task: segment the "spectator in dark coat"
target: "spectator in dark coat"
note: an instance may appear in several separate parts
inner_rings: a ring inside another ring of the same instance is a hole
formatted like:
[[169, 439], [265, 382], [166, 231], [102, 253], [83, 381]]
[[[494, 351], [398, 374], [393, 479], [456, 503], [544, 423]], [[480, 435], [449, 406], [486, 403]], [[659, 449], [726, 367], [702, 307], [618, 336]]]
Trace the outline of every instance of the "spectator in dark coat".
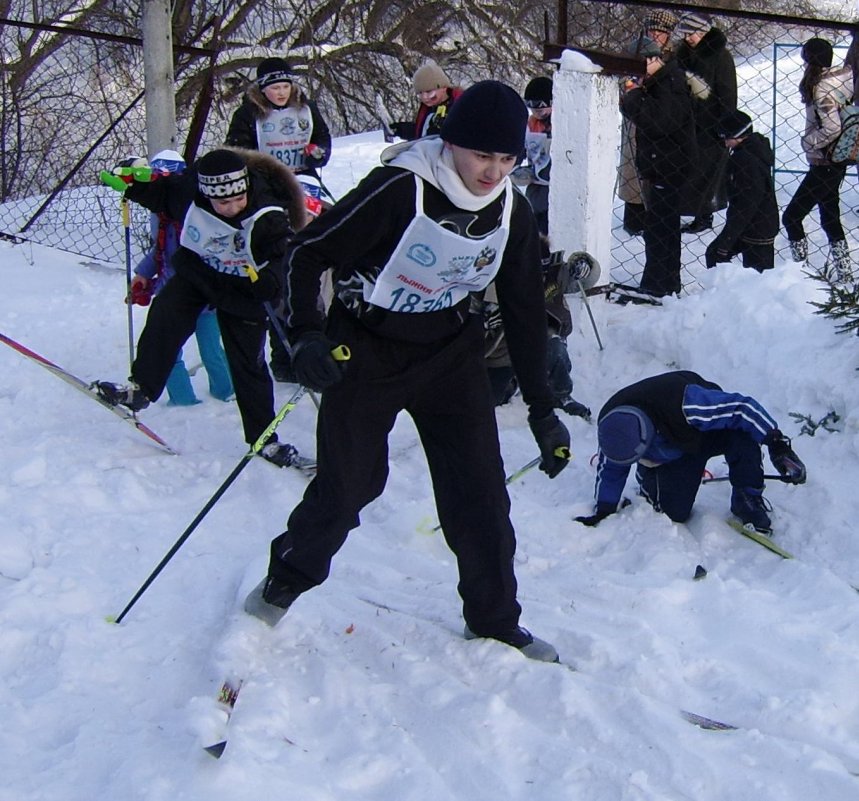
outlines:
[[717, 131], [719, 121], [724, 114], [737, 109], [737, 83], [735, 65], [724, 33], [712, 25], [712, 18], [704, 13], [692, 12], [682, 15], [675, 32], [684, 38], [676, 50], [676, 57], [682, 69], [686, 71], [692, 95], [699, 168], [682, 201], [681, 213], [694, 216], [693, 220], [682, 228], [683, 232], [696, 233], [712, 228], [714, 212], [727, 206], [725, 172], [727, 156]]
[[[642, 190], [637, 170], [635, 166], [635, 134], [634, 127], [628, 119], [624, 119], [621, 131], [621, 155], [618, 170], [617, 196], [624, 201], [623, 224], [624, 231], [631, 235], [643, 234], [645, 209], [642, 197]], [[659, 44], [663, 51], [665, 61], [672, 55], [671, 36], [678, 21], [677, 16], [668, 10], [652, 9], [643, 21], [643, 34]]]
[[644, 187], [646, 212], [644, 232], [646, 262], [640, 285], [641, 290], [657, 297], [681, 292], [681, 246], [680, 223], [680, 201], [689, 171], [697, 157], [692, 114], [692, 102], [684, 74], [675, 59], [663, 60], [663, 49], [654, 41], [646, 37], [630, 44], [629, 51], [638, 53], [647, 60], [647, 75], [642, 82], [629, 82], [621, 101], [621, 113], [636, 125], [636, 165]]
[[772, 174], [774, 158], [769, 138], [754, 132], [751, 118], [743, 112], [735, 111], [723, 116], [719, 124], [719, 133], [729, 154], [727, 171], [728, 185], [728, 207], [725, 226], [720, 233], [707, 247], [706, 262], [708, 268], [719, 262], [729, 262], [736, 254], [742, 254], [744, 266], [761, 272], [774, 267], [774, 241], [779, 229], [779, 212], [775, 195]]

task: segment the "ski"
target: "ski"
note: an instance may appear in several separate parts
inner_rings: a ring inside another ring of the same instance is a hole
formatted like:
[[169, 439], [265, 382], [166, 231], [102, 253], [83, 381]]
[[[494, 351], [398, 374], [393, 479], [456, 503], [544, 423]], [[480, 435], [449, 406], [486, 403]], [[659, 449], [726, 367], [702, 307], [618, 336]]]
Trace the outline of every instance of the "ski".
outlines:
[[123, 407], [113, 406], [104, 400], [91, 385], [13, 339], [0, 332], [0, 340], [24, 356], [38, 364], [74, 388], [91, 398], [139, 431], [171, 455], [178, 454], [168, 443], [137, 418], [135, 414]]
[[222, 717], [218, 733], [212, 737], [210, 742], [203, 746], [203, 750], [216, 759], [220, 758], [227, 745], [227, 728], [235, 707], [243, 682], [242, 680], [227, 679], [222, 684], [215, 699], [217, 709]]
[[746, 525], [735, 519], [727, 519], [726, 522], [732, 529], [785, 559], [791, 559], [795, 557], [790, 553], [776, 544], [767, 536]]
[[604, 291], [605, 296], [608, 301], [621, 305], [633, 304], [634, 305], [643, 305], [662, 306], [661, 300], [657, 297], [643, 290], [636, 286], [613, 282], [606, 285]]
[[[775, 543], [767, 536], [743, 524], [739, 520], [733, 519], [727, 519], [726, 522], [731, 528], [765, 548], [785, 559], [795, 559], [794, 555], [779, 546]], [[848, 582], [849, 586], [859, 594], [859, 587], [852, 583]]]

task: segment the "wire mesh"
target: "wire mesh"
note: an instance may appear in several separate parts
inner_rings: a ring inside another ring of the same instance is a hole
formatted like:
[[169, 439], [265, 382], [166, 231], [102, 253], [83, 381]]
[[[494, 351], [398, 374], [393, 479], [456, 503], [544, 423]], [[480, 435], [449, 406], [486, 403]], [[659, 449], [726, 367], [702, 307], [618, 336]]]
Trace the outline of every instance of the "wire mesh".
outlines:
[[[0, 226], [0, 236], [17, 237], [79, 253], [84, 258], [124, 265], [124, 242], [117, 195], [97, 182], [98, 171], [129, 155], [145, 153], [145, 114], [140, 97], [144, 87], [141, 48], [133, 43], [94, 41], [72, 33], [53, 33], [48, 54], [22, 68], [25, 48], [19, 30], [8, 24], [0, 27]], [[851, 22], [781, 20], [772, 13], [735, 18], [725, 11], [713, 23], [724, 32], [737, 69], [739, 107], [751, 115], [757, 131], [770, 137], [776, 156], [774, 179], [779, 206], [783, 211], [807, 168], [800, 146], [804, 112], [797, 89], [802, 68], [798, 47], [811, 36], [823, 35], [836, 45], [836, 59], [842, 58], [850, 41]], [[586, 1], [565, 3], [570, 45], [620, 52], [640, 33], [646, 16], [663, 5]], [[638, 283], [644, 263], [643, 238], [624, 230], [624, 183], [618, 178], [616, 203], [607, 233], [613, 239], [608, 271], [615, 282]], [[707, 244], [724, 225], [725, 210], [715, 211], [712, 228], [683, 236], [681, 257], [683, 287], [690, 292], [704, 269], [703, 256]], [[236, 84], [235, 72], [220, 78], [204, 128], [201, 152], [222, 142], [228, 121], [238, 103], [239, 95], [222, 91], [227, 83]], [[850, 167], [841, 189], [842, 215], [851, 248], [856, 246], [851, 234], [859, 208], [856, 171]], [[828, 242], [814, 213], [806, 221], [811, 267], [823, 266], [828, 256]], [[132, 221], [135, 259], [148, 247], [148, 213], [135, 206]], [[185, 55], [177, 65], [177, 77], [200, 74], [210, 62], [205, 55]], [[519, 24], [533, 26], [526, 35], [537, 42], [543, 37], [542, 12], [519, 17]], [[525, 86], [529, 76], [547, 69], [535, 51], [532, 63], [520, 62], [519, 86]], [[317, 98], [325, 115], [327, 102], [340, 113], [344, 98], [329, 101], [321, 88]], [[180, 140], [190, 125], [191, 109], [179, 108]], [[789, 258], [787, 241], [782, 232], [776, 239], [777, 258]], [[257, 55], [260, 49], [251, 37], [245, 45], [238, 38], [231, 45]], [[554, 0], [537, 3], [551, 17], [556, 11]], [[313, 54], [300, 69], [312, 72]], [[486, 76], [475, 66], [472, 82]], [[665, 4], [675, 11], [683, 11], [683, 4]], [[245, 73], [256, 60], [252, 58], [242, 64]], [[468, 56], [459, 54], [461, 74]], [[410, 62], [418, 61], [420, 54], [407, 53]], [[347, 125], [337, 133], [354, 133]]]

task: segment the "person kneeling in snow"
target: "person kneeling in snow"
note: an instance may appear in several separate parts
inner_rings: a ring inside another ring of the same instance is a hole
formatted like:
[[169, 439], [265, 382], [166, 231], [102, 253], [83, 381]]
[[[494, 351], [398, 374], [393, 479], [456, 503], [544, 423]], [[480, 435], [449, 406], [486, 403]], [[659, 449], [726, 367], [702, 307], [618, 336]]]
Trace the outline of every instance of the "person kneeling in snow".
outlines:
[[[529, 412], [529, 424], [541, 454], [540, 468], [552, 478], [569, 464], [569, 434], [554, 412], [554, 401], [547, 384], [546, 352], [547, 336], [537, 227], [526, 199], [514, 190], [508, 176], [524, 146], [527, 110], [513, 88], [495, 81], [482, 81], [467, 89], [448, 113], [440, 135], [394, 146], [383, 153], [383, 163], [336, 205], [292, 239], [285, 261], [285, 297], [294, 368], [303, 384], [322, 393], [317, 425], [318, 473], [289, 517], [286, 531], [272, 542], [268, 575], [248, 596], [244, 610], [274, 626], [299, 595], [327, 580], [333, 559], [359, 521], [360, 511], [382, 493], [388, 476], [388, 436], [401, 410], [411, 415], [427, 457], [442, 531], [457, 560], [466, 636], [496, 639], [537, 660], [558, 661], [556, 649], [521, 627], [513, 558], [516, 546], [488, 377], [484, 365], [482, 317], [471, 313], [472, 295], [495, 282], [511, 357]], [[332, 268], [335, 294], [324, 328], [317, 302], [322, 274]], [[331, 355], [340, 345], [349, 348], [351, 359], [341, 364]]]
[[725, 225], [720, 233], [707, 247], [705, 257], [706, 267], [711, 268], [721, 262], [729, 262], [739, 253], [743, 258], [743, 266], [761, 272], [774, 267], [774, 241], [779, 229], [779, 214], [772, 176], [774, 160], [773, 152], [768, 138], [753, 131], [752, 119], [742, 111], [733, 111], [723, 116], [718, 123], [718, 134], [730, 152], [727, 167], [728, 208]]
[[598, 420], [599, 451], [596, 484], [596, 509], [594, 515], [577, 517], [577, 521], [592, 527], [617, 510], [630, 467], [637, 462], [636, 478], [642, 495], [656, 509], [677, 523], [688, 520], [709, 458], [724, 454], [732, 487], [731, 511], [745, 525], [749, 524], [762, 533], [771, 533], [770, 509], [762, 494], [765, 487], [760, 445], [766, 445], [773, 465], [787, 483], [800, 484], [806, 481], [806, 469], [771, 416], [754, 398], [726, 391], [692, 371], [675, 371], [647, 378], [618, 391], [601, 409]]
[[[112, 173], [102, 172], [102, 180], [130, 200], [181, 224], [180, 246], [171, 259], [175, 273], [152, 302], [131, 369], [130, 384], [122, 386], [107, 381], [95, 382], [99, 394], [109, 403], [139, 411], [158, 399], [165, 387], [178, 352], [195, 329], [199, 315], [208, 305], [215, 307], [247, 444], [255, 443], [275, 417], [273, 385], [263, 359], [267, 315], [265, 305], [277, 298], [281, 290], [280, 261], [290, 236], [305, 223], [304, 196], [291, 172], [269, 155], [254, 152], [219, 149], [205, 154], [186, 173], [162, 175], [141, 164], [118, 165]], [[277, 466], [310, 467], [313, 461], [300, 456], [292, 445], [279, 443], [275, 433], [259, 453]]]

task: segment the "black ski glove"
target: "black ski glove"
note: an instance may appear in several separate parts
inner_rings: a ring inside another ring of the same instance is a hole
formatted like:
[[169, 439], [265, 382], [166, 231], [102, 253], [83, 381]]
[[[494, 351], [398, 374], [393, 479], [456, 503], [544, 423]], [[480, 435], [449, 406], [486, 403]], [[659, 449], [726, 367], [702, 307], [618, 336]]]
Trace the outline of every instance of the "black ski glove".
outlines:
[[731, 261], [730, 253], [718, 246], [718, 240], [715, 240], [707, 246], [705, 253], [705, 263], [707, 268], [712, 268], [718, 263]]
[[301, 335], [294, 347], [291, 355], [294, 373], [301, 384], [311, 390], [322, 391], [342, 380], [345, 364], [335, 360], [332, 353], [338, 346], [327, 338], [322, 332], [312, 331]]
[[587, 526], [592, 527], [598, 525], [601, 521], [615, 512], [615, 505], [602, 502], [597, 504], [595, 514], [588, 516], [581, 516], [573, 518], [575, 521]]
[[577, 416], [582, 418], [586, 421], [590, 422], [592, 414], [590, 408], [568, 396], [556, 401], [556, 408], [560, 409], [570, 416]]
[[544, 472], [551, 478], [556, 477], [568, 464], [571, 457], [570, 450], [570, 436], [568, 431], [558, 418], [553, 411], [546, 416], [534, 419], [529, 417], [529, 425], [539, 447], [541, 455], [540, 470]]
[[251, 279], [251, 293], [254, 299], [264, 302], [270, 302], [277, 299], [281, 290], [281, 284], [274, 270], [269, 267], [264, 267], [253, 273], [255, 277]]
[[806, 480], [806, 469], [803, 463], [791, 448], [791, 440], [776, 429], [768, 434], [764, 441], [768, 449], [770, 460], [775, 468], [787, 483], [796, 484], [803, 484]]

